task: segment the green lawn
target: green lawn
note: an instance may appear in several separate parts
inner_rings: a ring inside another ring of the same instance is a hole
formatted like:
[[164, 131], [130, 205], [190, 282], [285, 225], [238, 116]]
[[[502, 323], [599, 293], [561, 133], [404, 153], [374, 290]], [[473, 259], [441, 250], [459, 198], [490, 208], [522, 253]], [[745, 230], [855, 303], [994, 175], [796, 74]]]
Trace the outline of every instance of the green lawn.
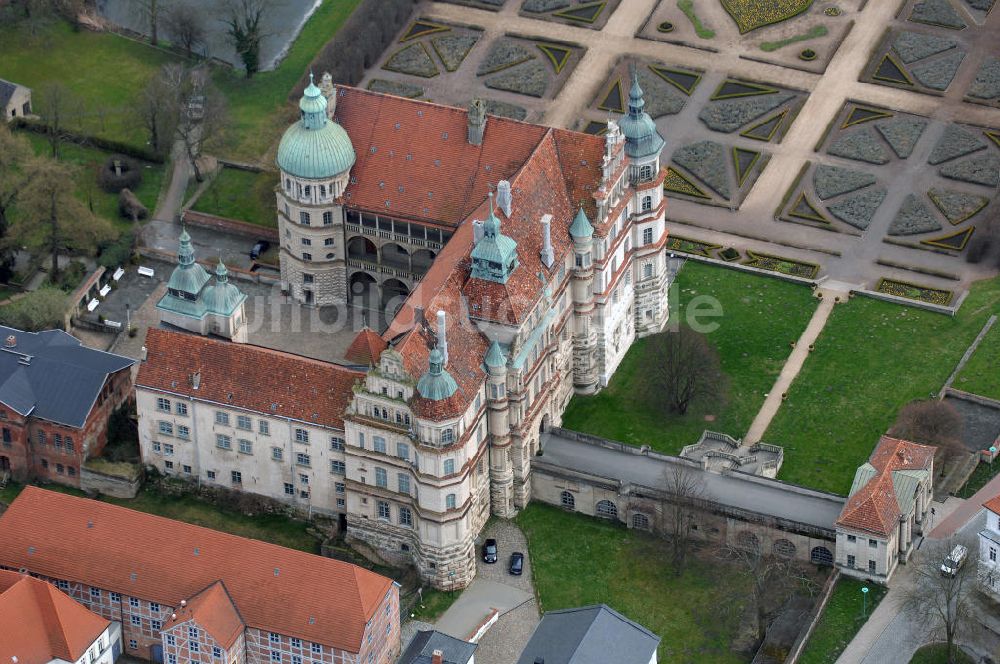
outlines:
[[967, 481], [955, 495], [964, 499], [969, 499], [978, 491], [984, 487], [998, 473], [1000, 473], [1000, 461], [994, 461], [994, 464], [980, 462]]
[[[833, 664], [865, 622], [887, 591], [884, 587], [873, 584], [864, 584], [857, 580], [842, 576], [837, 582], [829, 601], [799, 660], [799, 664]], [[867, 601], [867, 614], [863, 616], [863, 601], [861, 588], [866, 585], [869, 589]]]
[[257, 173], [231, 168], [224, 168], [201, 195], [192, 207], [193, 210], [243, 221], [266, 227], [275, 228], [277, 223], [274, 193], [273, 190], [278, 178], [275, 173]]
[[763, 439], [786, 448], [780, 479], [842, 494], [848, 493], [857, 466], [866, 460], [879, 437], [892, 425], [899, 409], [909, 401], [937, 393], [991, 313], [1000, 305], [1000, 278], [975, 283], [958, 314], [953, 317], [862, 297], [852, 298], [849, 302], [837, 305], [789, 393]]
[[[288, 126], [298, 118], [294, 104], [287, 101], [288, 95], [324, 44], [329, 41], [358, 5], [361, 0], [325, 0], [306, 24], [287, 55], [275, 71], [258, 73], [249, 82], [239, 71], [217, 68], [214, 78], [215, 83], [224, 93], [228, 101], [229, 125], [229, 144], [224, 152], [234, 159], [250, 161], [261, 160]], [[317, 78], [323, 72], [316, 72]]]
[[1000, 371], [996, 371], [1000, 363], [1000, 324], [994, 324], [952, 385], [957, 389], [1000, 400]]
[[[946, 643], [937, 643], [924, 646], [916, 651], [910, 661], [911, 664], [948, 664], [948, 651]], [[958, 664], [974, 664], [975, 660], [958, 647], [955, 652], [956, 656], [954, 661]]]
[[178, 59], [165, 52], [111, 33], [97, 33], [86, 30], [75, 32], [65, 22], [55, 22], [44, 27], [34, 38], [20, 24], [0, 25], [0, 77], [33, 88], [33, 104], [36, 110], [42, 111], [40, 93], [46, 83], [61, 82], [82, 102], [82, 126], [71, 120], [68, 128], [132, 144], [140, 148], [146, 146], [146, 136], [142, 129], [128, 118], [127, 109], [142, 88], [161, 66]]
[[542, 611], [604, 603], [662, 637], [659, 655], [661, 663], [702, 661], [715, 663], [742, 662], [747, 659], [729, 651], [729, 646], [735, 627], [721, 617], [723, 613], [740, 613], [719, 611], [719, 605], [730, 605], [739, 597], [740, 577], [726, 574], [722, 566], [693, 560], [682, 577], [675, 577], [671, 569], [668, 552], [662, 540], [603, 521], [534, 502], [517, 517], [516, 522], [526, 533], [536, 589]]
[[[101, 496], [103, 501], [129, 508], [241, 536], [265, 541], [291, 548], [314, 553], [319, 553], [319, 540], [308, 532], [308, 523], [290, 519], [282, 515], [261, 515], [250, 517], [234, 511], [214, 506], [190, 495], [174, 496], [162, 495], [146, 488], [132, 501]], [[10, 503], [24, 487], [12, 483], [0, 493], [0, 502]], [[78, 490], [56, 484], [44, 486], [48, 489], [80, 496], [85, 495]]]
[[422, 602], [417, 603], [411, 612], [414, 619], [426, 622], [433, 623], [456, 601], [461, 594], [461, 591], [440, 591], [426, 586], [423, 591]]
[[[132, 223], [120, 217], [118, 210], [118, 194], [110, 194], [103, 191], [97, 183], [97, 175], [101, 167], [111, 153], [91, 147], [86, 147], [67, 142], [62, 144], [60, 160], [78, 166], [75, 187], [78, 198], [91, 206], [96, 214], [112, 221], [119, 230], [127, 229]], [[152, 216], [163, 181], [165, 167], [160, 164], [139, 161], [143, 174], [142, 182], [134, 192], [148, 209]], [[47, 156], [51, 154], [45, 137], [32, 132], [22, 132], [28, 138], [37, 154]]]
[[[703, 294], [717, 298], [723, 310], [717, 330], [706, 335], [719, 351], [722, 367], [730, 379], [728, 403], [720, 412], [709, 413], [702, 409], [694, 409], [684, 416], [661, 417], [651, 413], [637, 397], [636, 386], [642, 360], [642, 339], [631, 348], [606, 389], [594, 396], [573, 398], [564, 414], [563, 427], [638, 445], [647, 444], [659, 451], [675, 454], [685, 445], [696, 442], [704, 428], [743, 437], [791, 351], [790, 343], [800, 336], [817, 305], [808, 288], [776, 279], [689, 261], [677, 276], [671, 295], [671, 314], [674, 320], [683, 319], [693, 298]], [[705, 421], [705, 415], [715, 415], [715, 421]]]

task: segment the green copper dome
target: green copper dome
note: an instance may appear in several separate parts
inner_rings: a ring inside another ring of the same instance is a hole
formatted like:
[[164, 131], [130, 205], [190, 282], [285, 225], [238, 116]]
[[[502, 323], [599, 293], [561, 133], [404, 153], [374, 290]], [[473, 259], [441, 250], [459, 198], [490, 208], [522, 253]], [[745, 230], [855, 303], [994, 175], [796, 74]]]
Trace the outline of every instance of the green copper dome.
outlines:
[[516, 241], [502, 233], [500, 229], [500, 221], [494, 213], [492, 194], [490, 194], [490, 213], [483, 226], [484, 235], [476, 244], [471, 253], [473, 263], [472, 270], [472, 277], [484, 279], [500, 283], [506, 283], [510, 275], [518, 265]]
[[659, 133], [655, 123], [644, 109], [645, 104], [637, 73], [633, 70], [632, 79], [632, 85], [629, 96], [629, 105], [628, 114], [620, 119], [619, 125], [626, 140], [625, 153], [631, 158], [639, 158], [648, 157], [659, 153], [666, 143]]
[[453, 395], [458, 389], [456, 381], [443, 367], [444, 359], [443, 353], [437, 348], [431, 351], [429, 358], [429, 370], [421, 376], [416, 387], [420, 395], [427, 399], [436, 401], [445, 399]]
[[575, 238], [589, 238], [593, 236], [594, 229], [581, 206], [571, 225], [569, 231], [571, 236]]
[[204, 268], [195, 261], [194, 252], [189, 235], [184, 228], [179, 239], [178, 260], [178, 265], [173, 271], [167, 285], [171, 294], [189, 299], [195, 299], [209, 279], [209, 275]]
[[231, 315], [246, 297], [237, 287], [228, 281], [228, 270], [220, 259], [216, 271], [216, 283], [206, 288], [202, 298], [205, 307], [209, 312], [227, 316]]
[[345, 130], [338, 124], [329, 120], [326, 113], [327, 101], [319, 88], [314, 85], [310, 74], [310, 84], [305, 90], [299, 104], [301, 112], [301, 119], [286, 130], [279, 145], [276, 161], [282, 171], [293, 176], [308, 179], [324, 179], [333, 177], [349, 171], [356, 161], [356, 156], [350, 139]]

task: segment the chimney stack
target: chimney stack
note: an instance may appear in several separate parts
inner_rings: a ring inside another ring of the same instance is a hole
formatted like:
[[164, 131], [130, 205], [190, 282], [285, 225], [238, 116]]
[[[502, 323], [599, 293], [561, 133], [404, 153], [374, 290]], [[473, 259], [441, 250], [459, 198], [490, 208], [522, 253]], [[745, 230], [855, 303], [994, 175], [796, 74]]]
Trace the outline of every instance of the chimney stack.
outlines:
[[147, 360], [148, 351], [146, 346], [142, 346], [141, 349], [140, 354], [140, 358], [143, 362]]
[[497, 204], [503, 211], [506, 217], [510, 218], [512, 209], [512, 205], [511, 186], [509, 181], [505, 180], [501, 180], [497, 186]]
[[543, 244], [541, 252], [541, 259], [546, 268], [551, 268], [554, 261], [554, 254], [551, 239], [551, 226], [552, 214], [544, 214], [541, 220], [543, 235]]
[[438, 346], [443, 356], [444, 364], [447, 365], [448, 359], [448, 351], [446, 331], [446, 313], [442, 310], [437, 311], [437, 322]]
[[486, 117], [485, 105], [483, 101], [477, 98], [470, 102], [468, 113], [468, 142], [473, 145], [481, 145], [483, 140], [487, 118]]
[[474, 220], [473, 223], [474, 239], [474, 243], [477, 244], [481, 241], [485, 234], [484, 227], [484, 222], [480, 220]]
[[200, 371], [192, 374], [191, 377], [191, 383], [194, 390], [199, 390], [201, 377]]
[[432, 652], [432, 664], [443, 664], [443, 650], [437, 649]]

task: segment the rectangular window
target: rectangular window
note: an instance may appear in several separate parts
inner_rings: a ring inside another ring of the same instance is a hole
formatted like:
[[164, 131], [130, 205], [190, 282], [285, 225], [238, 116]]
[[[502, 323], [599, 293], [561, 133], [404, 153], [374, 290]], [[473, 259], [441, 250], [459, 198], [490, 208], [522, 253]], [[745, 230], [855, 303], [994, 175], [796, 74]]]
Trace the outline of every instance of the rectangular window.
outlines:
[[301, 484], [308, 485], [309, 481], [309, 476], [305, 474], [299, 474], [299, 479]]
[[373, 441], [374, 451], [382, 453], [386, 453], [386, 446], [385, 439], [380, 436], [374, 436]]
[[346, 506], [346, 502], [344, 498], [338, 498], [337, 497], [336, 502], [338, 508], [345, 508]]
[[149, 608], [150, 612], [157, 613], [161, 610], [161, 608], [159, 604], [155, 602], [150, 602]]
[[162, 629], [162, 622], [159, 620], [150, 620], [151, 631], [157, 632]]
[[853, 543], [856, 542], [856, 536], [854, 535], [847, 535], [847, 540], [849, 543]]
[[878, 541], [874, 539], [869, 539], [869, 547], [872, 548], [878, 548]]
[[455, 473], [455, 463], [454, 459], [445, 459], [443, 466], [443, 471], [444, 475], [451, 475]]
[[442, 431], [441, 438], [442, 443], [446, 443], [446, 444], [454, 442], [454, 430], [449, 428]]
[[69, 436], [65, 436], [65, 447], [67, 452], [74, 452], [74, 444], [72, 438]]
[[294, 655], [294, 653], [291, 657], [291, 664], [302, 664], [302, 657], [299, 655]]
[[296, 442], [303, 443], [309, 443], [309, 431], [299, 428], [295, 429], [295, 430], [295, 438]]
[[290, 483], [284, 483], [284, 493], [287, 495], [295, 495], [295, 490], [294, 485]]
[[295, 637], [291, 637], [290, 640], [290, 644], [292, 648], [301, 648], [301, 641], [300, 639]]
[[53, 435], [53, 443], [56, 448], [63, 448], [63, 439], [61, 434], [57, 433]]
[[213, 646], [212, 648], [212, 652], [213, 658], [220, 659], [222, 658], [222, 652], [221, 648], [217, 646]]
[[267, 436], [269, 435], [269, 422], [265, 420], [258, 420], [258, 430], [259, 434]]
[[345, 484], [340, 482], [336, 482], [335, 485], [335, 492], [338, 494], [344, 494], [346, 490], [346, 486]]
[[311, 467], [311, 462], [310, 455], [303, 453], [296, 453], [296, 464], [302, 466], [307, 467]]
[[330, 463], [330, 472], [334, 474], [343, 475], [346, 473], [346, 466], [344, 461], [332, 460]]
[[177, 664], [177, 658], [176, 654], [168, 654], [167, 657], [167, 664]]
[[182, 471], [187, 474], [191, 474], [192, 472], [192, 467], [189, 465], [183, 465], [182, 467]]
[[410, 457], [409, 446], [405, 443], [397, 443], [397, 456], [400, 458], [408, 461]]
[[134, 650], [137, 649], [137, 641], [133, 639], [130, 639], [128, 643], [129, 643], [129, 648]]
[[199, 642], [193, 640], [189, 642], [189, 649], [191, 653], [200, 653], [200, 646]]
[[65, 591], [69, 589], [69, 582], [64, 580], [58, 580], [56, 583], [57, 588], [58, 588]]
[[310, 225], [311, 221], [310, 214], [304, 211], [300, 211], [300, 223], [306, 226]]
[[176, 415], [187, 416], [188, 414], [188, 406], [186, 403], [178, 402], [176, 405]]
[[331, 436], [330, 441], [330, 447], [331, 451], [341, 451], [345, 449], [345, 442], [343, 438], [336, 436]]
[[855, 567], [856, 559], [854, 555], [848, 555], [847, 558], [847, 564], [849, 568], [853, 568]]
[[320, 644], [316, 643], [312, 643], [311, 646], [311, 652], [314, 654], [322, 654], [322, 647]]
[[251, 418], [246, 415], [237, 415], [237, 427], [241, 429], [248, 430], [252, 430], [252, 425]]
[[174, 467], [174, 462], [168, 460], [164, 462], [164, 465], [166, 469], [173, 469]]
[[324, 246], [333, 246], [334, 244], [334, 239], [332, 238], [327, 238], [325, 239], [324, 240]]
[[231, 480], [232, 484], [242, 484], [242, 475], [240, 471], [231, 471]]
[[130, 621], [133, 626], [141, 626], [141, 617], [136, 615], [133, 615], [130, 617]]
[[171, 444], [165, 444], [164, 443], [163, 448], [164, 455], [168, 456], [172, 456], [174, 452], [174, 446]]
[[301, 244], [305, 246], [311, 246], [311, 239], [307, 238], [302, 238], [301, 240]]
[[874, 574], [876, 573], [876, 561], [872, 560], [869, 560], [868, 565], [868, 569], [869, 573]]
[[210, 470], [206, 472], [207, 479], [215, 481], [216, 477], [216, 472], [212, 470]]
[[94, 587], [90, 588], [90, 594], [91, 598], [96, 599], [100, 599], [101, 597], [101, 590], [98, 588], [92, 588]]
[[229, 436], [221, 434], [216, 434], [216, 443], [217, 447], [227, 450], [231, 449], [231, 439]]
[[116, 603], [120, 603], [121, 601], [121, 594], [117, 592], [111, 592], [110, 594], [110, 598], [112, 602]]
[[278, 461], [283, 461], [283, 452], [282, 448], [278, 447], [272, 447], [272, 459]]
[[382, 501], [378, 501], [377, 506], [378, 518], [386, 521], [390, 520], [391, 515], [389, 503]]
[[273, 632], [269, 634], [269, 639], [270, 643], [275, 644], [281, 643], [280, 642], [280, 635]]
[[169, 646], [175, 646], [176, 644], [176, 640], [174, 636], [169, 634], [165, 636], [166, 644]]
[[76, 472], [76, 469], [72, 466], [67, 466], [67, 474], [70, 476], [75, 476]]
[[446, 509], [455, 509], [457, 503], [455, 494], [448, 494], [446, 497]]
[[157, 410], [164, 412], [170, 412], [171, 408], [171, 404], [170, 400], [166, 398], [161, 397], [157, 399]]
[[177, 425], [177, 436], [182, 439], [186, 440], [190, 438], [190, 431], [188, 426], [182, 425]]
[[653, 230], [651, 227], [643, 229], [643, 244], [649, 244], [653, 242]]
[[230, 418], [228, 413], [221, 411], [216, 411], [215, 416], [215, 420], [216, 424], [225, 425], [229, 426], [230, 422]]
[[412, 514], [410, 509], [406, 507], [399, 507], [399, 524], [408, 527], [412, 527]]
[[311, 261], [312, 257], [311, 253], [302, 253], [302, 259], [305, 261]]
[[46, 441], [46, 432], [38, 430], [36, 438], [39, 445], [45, 445]]
[[989, 560], [995, 562], [997, 559], [997, 549], [994, 547], [990, 547], [989, 554]]
[[311, 284], [314, 283], [314, 275], [310, 274], [304, 274], [302, 275], [303, 279], [303, 283], [307, 284]]
[[280, 662], [281, 660], [281, 653], [278, 651], [272, 650], [270, 654], [270, 661], [273, 662]]
[[404, 494], [409, 495], [410, 491], [410, 478], [408, 474], [404, 473], [398, 473], [398, 489], [400, 493]]
[[375, 471], [376, 487], [387, 488], [387, 473], [385, 469], [381, 468], [376, 468]]
[[245, 454], [252, 454], [252, 445], [251, 441], [244, 439], [239, 439], [239, 452]]
[[138, 599], [134, 597], [130, 597], [129, 600], [129, 604], [131, 608], [138, 608], [140, 607], [140, 603]]

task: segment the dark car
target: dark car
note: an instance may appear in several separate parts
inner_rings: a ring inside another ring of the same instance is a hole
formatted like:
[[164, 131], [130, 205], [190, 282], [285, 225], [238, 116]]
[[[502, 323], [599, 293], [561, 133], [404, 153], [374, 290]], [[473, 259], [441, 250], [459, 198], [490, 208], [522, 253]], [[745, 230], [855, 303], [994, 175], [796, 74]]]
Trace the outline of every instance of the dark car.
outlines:
[[482, 548], [482, 555], [484, 563], [492, 564], [497, 562], [498, 558], [498, 547], [495, 539], [487, 539]]
[[516, 576], [520, 576], [523, 571], [524, 555], [520, 552], [513, 552], [510, 558], [509, 565], [509, 573]]
[[257, 259], [270, 248], [270, 242], [264, 239], [258, 239], [252, 248], [249, 255], [252, 260], [256, 260]]

